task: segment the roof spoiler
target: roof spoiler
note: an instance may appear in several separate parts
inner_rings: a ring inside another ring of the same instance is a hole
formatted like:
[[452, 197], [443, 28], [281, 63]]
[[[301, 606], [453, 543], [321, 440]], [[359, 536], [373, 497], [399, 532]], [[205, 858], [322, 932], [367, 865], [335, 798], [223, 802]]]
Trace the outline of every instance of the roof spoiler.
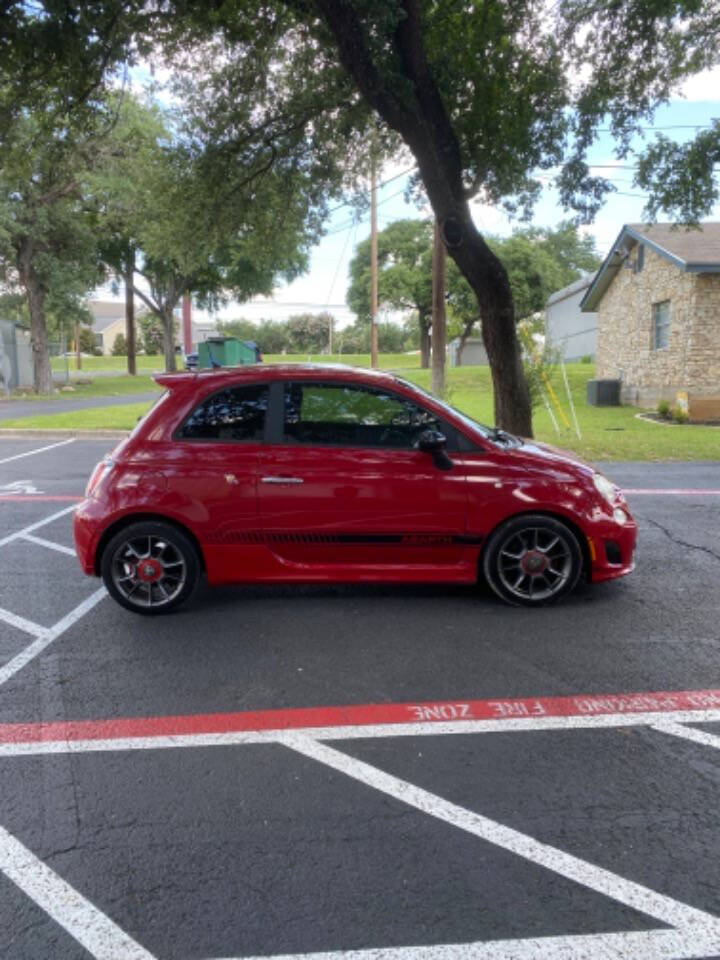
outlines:
[[196, 372], [188, 372], [183, 371], [179, 372], [166, 372], [156, 373], [152, 375], [155, 382], [168, 389], [172, 389], [185, 387], [195, 382], [197, 377]]

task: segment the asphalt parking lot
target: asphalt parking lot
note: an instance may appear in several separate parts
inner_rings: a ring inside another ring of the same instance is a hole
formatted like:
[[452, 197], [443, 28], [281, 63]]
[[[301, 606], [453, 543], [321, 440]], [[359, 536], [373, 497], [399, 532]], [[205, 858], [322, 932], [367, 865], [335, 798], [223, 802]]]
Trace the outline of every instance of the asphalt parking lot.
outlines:
[[449, 958], [720, 958], [720, 600], [720, 464], [607, 464], [603, 469], [625, 488], [640, 529], [636, 571], [623, 581], [579, 589], [563, 604], [534, 612], [504, 607], [485, 590], [448, 587], [291, 587], [203, 588], [176, 614], [154, 619], [135, 616], [108, 600], [99, 582], [83, 576], [72, 551], [71, 512], [93, 466], [112, 441], [0, 439], [0, 954], [9, 959], [207, 960], [308, 955], [353, 960]]

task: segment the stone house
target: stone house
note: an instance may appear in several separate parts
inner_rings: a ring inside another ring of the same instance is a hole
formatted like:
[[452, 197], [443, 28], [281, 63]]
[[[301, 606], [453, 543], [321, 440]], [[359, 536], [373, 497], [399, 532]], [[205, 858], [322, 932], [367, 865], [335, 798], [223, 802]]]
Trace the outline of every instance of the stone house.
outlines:
[[597, 312], [596, 376], [600, 379], [620, 379], [622, 402], [652, 408], [662, 399], [686, 407], [692, 419], [720, 419], [720, 223], [704, 223], [697, 229], [688, 230], [667, 224], [625, 225], [581, 302], [581, 310]]

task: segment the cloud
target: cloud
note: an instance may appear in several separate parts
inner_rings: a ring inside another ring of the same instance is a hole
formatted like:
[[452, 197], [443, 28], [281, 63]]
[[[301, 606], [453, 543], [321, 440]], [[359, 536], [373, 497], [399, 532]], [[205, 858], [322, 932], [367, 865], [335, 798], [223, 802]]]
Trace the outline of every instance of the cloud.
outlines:
[[712, 102], [717, 104], [720, 113], [720, 103], [718, 97], [720, 90], [720, 66], [701, 72], [683, 82], [673, 99], [697, 102]]

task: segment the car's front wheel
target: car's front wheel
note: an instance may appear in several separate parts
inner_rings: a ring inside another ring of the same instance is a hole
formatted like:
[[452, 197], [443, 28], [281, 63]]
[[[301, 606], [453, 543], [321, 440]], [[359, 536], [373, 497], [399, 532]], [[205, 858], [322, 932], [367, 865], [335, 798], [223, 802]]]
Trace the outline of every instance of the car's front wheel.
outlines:
[[176, 608], [188, 598], [196, 586], [200, 573], [200, 565], [195, 547], [189, 538], [178, 528], [162, 522], [148, 521], [130, 524], [110, 539], [103, 552], [101, 560], [102, 577], [109, 594], [121, 605], [137, 613], [152, 615], [164, 613]]
[[507, 521], [492, 534], [483, 552], [483, 569], [487, 582], [496, 594], [510, 604], [532, 606], [554, 602], [572, 590], [581, 575], [583, 561], [581, 549], [576, 536], [570, 528], [560, 520], [544, 515], [524, 515]]

